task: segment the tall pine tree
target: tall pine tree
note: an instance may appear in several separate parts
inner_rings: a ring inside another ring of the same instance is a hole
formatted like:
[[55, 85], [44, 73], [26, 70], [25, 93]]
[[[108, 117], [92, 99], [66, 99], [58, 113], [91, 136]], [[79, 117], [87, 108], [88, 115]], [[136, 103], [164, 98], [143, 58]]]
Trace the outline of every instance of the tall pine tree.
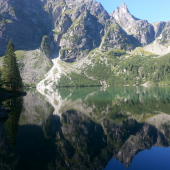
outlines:
[[6, 52], [6, 55], [4, 56], [2, 72], [2, 78], [1, 76], [2, 82], [4, 87], [12, 91], [21, 91], [23, 86], [22, 83], [22, 79], [20, 75], [19, 68], [18, 70], [18, 65], [16, 61], [16, 57], [14, 47], [12, 40], [8, 43], [8, 44]]

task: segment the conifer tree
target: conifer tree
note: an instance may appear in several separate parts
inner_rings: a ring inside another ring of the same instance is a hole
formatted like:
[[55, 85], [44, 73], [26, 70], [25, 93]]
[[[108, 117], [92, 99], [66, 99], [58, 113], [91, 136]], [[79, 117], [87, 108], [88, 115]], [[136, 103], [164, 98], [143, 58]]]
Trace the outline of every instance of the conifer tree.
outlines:
[[22, 84], [22, 79], [20, 75], [19, 68], [18, 70], [18, 65], [16, 61], [16, 57], [14, 47], [12, 40], [8, 43], [8, 44], [6, 52], [6, 55], [4, 56], [2, 72], [2, 82], [4, 87], [12, 91], [21, 91], [23, 85]]

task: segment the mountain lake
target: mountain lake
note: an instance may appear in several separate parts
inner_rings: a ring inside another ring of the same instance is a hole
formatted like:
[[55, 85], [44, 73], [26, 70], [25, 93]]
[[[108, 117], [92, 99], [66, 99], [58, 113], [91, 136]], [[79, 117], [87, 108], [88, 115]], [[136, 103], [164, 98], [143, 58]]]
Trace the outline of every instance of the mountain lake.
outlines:
[[150, 170], [170, 170], [170, 164], [170, 87], [76, 87], [72, 88], [58, 88], [54, 93], [45, 93], [41, 94], [34, 89], [28, 90], [26, 96], [18, 98], [13, 98], [3, 101], [3, 106], [10, 109], [8, 119], [0, 122], [0, 169], [3, 170], [59, 170]]

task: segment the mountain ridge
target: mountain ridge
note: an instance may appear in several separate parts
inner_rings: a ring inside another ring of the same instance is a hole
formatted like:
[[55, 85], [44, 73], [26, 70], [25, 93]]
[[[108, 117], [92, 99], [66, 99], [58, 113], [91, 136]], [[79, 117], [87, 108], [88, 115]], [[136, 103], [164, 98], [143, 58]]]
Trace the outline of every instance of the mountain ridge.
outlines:
[[[32, 57], [38, 56], [36, 51], [40, 51], [39, 56], [41, 60], [32, 62], [42, 62], [35, 65], [43, 65], [41, 64], [45, 57], [50, 60], [58, 57], [65, 62], [63, 65], [67, 65], [76, 62], [84, 61], [95, 51], [93, 55], [97, 55], [101, 60], [97, 61], [103, 63], [102, 56], [108, 57], [108, 55], [115, 59], [108, 58], [107, 61], [114, 63], [105, 63], [107, 68], [108, 65], [115, 65], [113, 69], [111, 66], [111, 70], [117, 69], [121, 66], [113, 64], [117, 62], [117, 57], [126, 54], [126, 58], [135, 54], [142, 56], [153, 55], [164, 55], [170, 52], [170, 26], [169, 22], [148, 23], [148, 21], [139, 19], [133, 16], [129, 11], [125, 3], [122, 3], [111, 15], [106, 11], [100, 3], [92, 0], [40, 0], [36, 1], [30, 0], [31, 1], [21, 0], [0, 0], [0, 55], [4, 55], [7, 43], [11, 39], [13, 39], [16, 50], [22, 50], [23, 55], [25, 56], [26, 50], [28, 51], [33, 50]], [[28, 79], [25, 73], [33, 68], [25, 65], [21, 58], [18, 62], [22, 64], [21, 73], [24, 69], [23, 78], [25, 82]], [[30, 83], [34, 83], [40, 80], [49, 69], [41, 74], [37, 67], [34, 71], [38, 76]], [[107, 84], [105, 79], [99, 80], [92, 76], [88, 75], [85, 71], [80, 69], [78, 72], [81, 76], [92, 77], [101, 83]], [[98, 64], [92, 60], [89, 62], [97, 66]], [[48, 62], [45, 67], [52, 65]], [[71, 74], [64, 71], [62, 72], [65, 74]], [[134, 77], [135, 80], [140, 75]], [[145, 78], [141, 81], [144, 83]], [[74, 71], [78, 68], [74, 67]], [[128, 70], [125, 67], [124, 70]]]
[[[101, 30], [102, 36], [106, 35], [108, 30], [112, 23], [118, 24], [125, 32], [120, 34], [125, 35], [126, 39], [131, 39], [126, 42], [128, 46], [130, 44], [134, 45], [130, 50], [134, 49], [136, 46], [147, 45], [154, 41], [161, 34], [165, 27], [166, 22], [160, 22], [157, 24], [150, 24], [145, 20], [141, 20], [135, 17], [129, 12], [128, 8], [123, 1], [120, 7], [119, 7], [109, 15], [107, 11], [103, 7], [100, 3], [92, 0], [80, 0], [75, 1], [71, 0], [38, 0], [37, 2], [31, 1], [28, 2], [25, 0], [21, 3], [20, 0], [15, 1], [11, 0], [0, 0], [1, 7], [0, 12], [0, 32], [1, 30], [0, 39], [1, 48], [0, 51], [0, 55], [4, 54], [6, 46], [9, 40], [9, 39], [13, 39], [16, 49], [35, 49], [39, 47], [41, 40], [44, 35], [47, 35], [51, 37], [51, 41], [50, 45], [51, 51], [56, 51], [56, 49], [64, 49], [63, 45], [60, 41], [62, 36], [67, 33], [67, 32], [71, 26], [74, 28], [76, 20], [83, 15], [83, 11], [88, 10], [90, 14], [95, 15], [93, 16], [97, 19], [97, 23], [103, 24], [103, 29]], [[63, 25], [60, 20], [64, 14], [66, 18], [66, 21], [70, 19], [68, 26]], [[89, 31], [85, 27], [82, 31]], [[134, 38], [130, 38], [126, 35], [130, 35]], [[100, 43], [97, 47], [101, 46], [101, 41], [98, 42]], [[68, 48], [70, 48], [69, 42], [67, 44]], [[85, 50], [91, 49], [88, 46]], [[78, 40], [82, 40], [81, 36]], [[96, 48], [95, 45], [92, 49]], [[88, 40], [88, 34], [86, 38]], [[88, 42], [84, 43], [88, 45]], [[114, 36], [112, 39], [117, 37]], [[77, 50], [82, 51], [78, 48]], [[92, 26], [90, 24], [90, 29]], [[99, 38], [101, 36], [98, 34]], [[76, 58], [78, 57], [76, 53]], [[25, 10], [21, 9], [24, 8]]]

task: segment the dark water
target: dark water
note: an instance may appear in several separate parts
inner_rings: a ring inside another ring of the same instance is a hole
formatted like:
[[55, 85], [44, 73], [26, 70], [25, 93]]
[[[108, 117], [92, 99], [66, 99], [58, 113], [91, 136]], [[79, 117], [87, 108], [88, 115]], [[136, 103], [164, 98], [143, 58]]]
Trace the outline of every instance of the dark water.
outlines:
[[111, 87], [105, 88], [94, 87], [92, 88], [66, 88], [56, 89], [56, 93], [46, 94], [42, 95], [36, 91], [28, 91], [24, 98], [10, 99], [2, 103], [7, 108], [11, 110], [8, 120], [0, 123], [0, 170], [11, 170], [15, 169], [20, 170], [123, 170], [127, 169], [132, 170], [169, 170], [170, 164], [170, 87], [152, 87], [148, 88], [140, 87]]

